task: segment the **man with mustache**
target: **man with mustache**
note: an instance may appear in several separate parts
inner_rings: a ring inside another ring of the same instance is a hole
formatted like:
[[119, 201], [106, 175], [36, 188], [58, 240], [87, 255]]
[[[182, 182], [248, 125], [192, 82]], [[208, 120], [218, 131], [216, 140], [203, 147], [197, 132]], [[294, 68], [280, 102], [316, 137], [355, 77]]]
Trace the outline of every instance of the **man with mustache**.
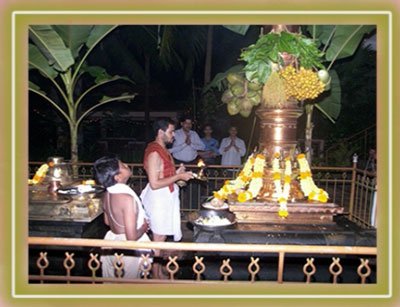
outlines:
[[[179, 168], [175, 169], [174, 161], [166, 146], [174, 141], [175, 127], [174, 122], [168, 119], [159, 119], [154, 124], [154, 130], [156, 134], [155, 140], [147, 145], [144, 156], [144, 167], [147, 173], [149, 182], [141, 194], [143, 204], [150, 221], [150, 225], [153, 235], [153, 241], [165, 241], [168, 236], [172, 235], [175, 241], [179, 241], [182, 237], [180, 211], [179, 188], [175, 182], [182, 180], [187, 181], [193, 178], [193, 173], [186, 171], [182, 163]], [[163, 278], [161, 271], [161, 267], [155, 260], [153, 266], [153, 278]], [[155, 254], [155, 256], [160, 256], [159, 250]]]

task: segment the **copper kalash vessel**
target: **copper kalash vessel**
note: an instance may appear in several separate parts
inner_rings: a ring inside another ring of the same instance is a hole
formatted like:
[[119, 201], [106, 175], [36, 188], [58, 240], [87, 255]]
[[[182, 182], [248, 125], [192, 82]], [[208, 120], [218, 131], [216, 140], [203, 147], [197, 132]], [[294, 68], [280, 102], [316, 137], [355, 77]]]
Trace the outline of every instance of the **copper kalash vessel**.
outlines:
[[[261, 104], [256, 111], [256, 115], [260, 120], [259, 153], [263, 153], [258, 161], [264, 160], [263, 170], [254, 171], [250, 176], [246, 168], [246, 175], [241, 175], [237, 189], [235, 180], [232, 185], [234, 190], [230, 190], [228, 186], [222, 186], [222, 191], [226, 196], [220, 195], [218, 190], [215, 195], [217, 199], [226, 197], [229, 203], [229, 209], [235, 213], [238, 222], [249, 223], [272, 222], [298, 224], [321, 223], [332, 223], [334, 214], [341, 213], [343, 209], [332, 203], [327, 203], [328, 195], [326, 191], [317, 187], [312, 180], [312, 176], [308, 164], [299, 159], [303, 170], [300, 187], [300, 174], [297, 163], [297, 157], [300, 152], [296, 152], [297, 140], [297, 120], [303, 112], [298, 100], [304, 101], [305, 99], [314, 98], [322, 92], [325, 87], [313, 72], [306, 71], [307, 77], [304, 73], [305, 70], [298, 58], [293, 54], [280, 50], [279, 54], [279, 60], [270, 64], [271, 71], [267, 80], [263, 83]], [[297, 31], [298, 26], [274, 25], [271, 30], [271, 37], [277, 33]], [[248, 182], [248, 176], [252, 178], [248, 188], [242, 188], [240, 182]], [[262, 49], [265, 45], [261, 44], [253, 48], [251, 52]], [[302, 91], [292, 92], [286, 90], [295, 87], [302, 89]], [[325, 193], [323, 198], [315, 198], [316, 193]], [[253, 58], [263, 53], [252, 53]], [[314, 196], [310, 198], [312, 185]], [[297, 74], [303, 69], [302, 77]], [[262, 182], [258, 181], [262, 172]], [[252, 181], [255, 183], [249, 192]], [[308, 87], [312, 81], [314, 87]], [[256, 167], [260, 170], [260, 161]], [[286, 185], [286, 190], [281, 186]], [[284, 176], [290, 176], [289, 180]], [[306, 198], [304, 194], [308, 194]]]
[[[263, 176], [263, 186], [258, 195], [255, 199], [245, 202], [239, 202], [234, 198], [228, 199], [229, 203], [229, 210], [235, 213], [238, 223], [274, 223], [297, 224], [329, 224], [333, 223], [333, 216], [343, 212], [343, 208], [333, 203], [323, 203], [306, 200], [301, 190], [298, 178], [300, 172], [297, 168], [296, 157], [298, 153], [296, 149], [297, 143], [297, 121], [302, 113], [302, 108], [298, 106], [295, 101], [291, 101], [279, 108], [269, 108], [262, 104], [256, 111], [256, 115], [260, 118], [260, 128], [261, 132], [259, 140], [259, 146], [260, 150], [267, 158]], [[289, 213], [288, 218], [282, 218], [277, 214], [279, 210], [279, 204], [273, 197], [274, 186], [270, 164], [270, 160], [274, 153], [280, 153], [282, 170], [284, 163], [284, 158], [289, 157], [292, 162], [292, 180], [290, 184], [290, 194], [287, 205]]]
[[293, 157], [295, 153], [297, 144], [297, 120], [303, 113], [302, 108], [297, 106], [295, 103], [292, 103], [285, 108], [269, 108], [262, 106], [256, 110], [256, 114], [260, 120], [260, 131], [259, 146], [268, 154], [272, 154], [278, 152], [283, 156], [289, 156]]
[[[281, 164], [283, 169], [284, 157], [290, 157], [294, 167], [292, 178], [295, 179], [298, 174], [296, 167], [296, 156], [299, 152], [297, 150], [297, 121], [303, 112], [302, 108], [297, 105], [297, 102], [292, 100], [287, 103], [284, 108], [270, 108], [263, 106], [263, 105], [256, 110], [256, 114], [260, 120], [260, 131], [259, 146], [267, 157], [271, 156], [275, 153], [279, 153], [281, 158]], [[273, 182], [271, 174], [271, 168], [265, 167], [263, 181], [264, 181], [264, 185], [259, 195], [259, 199], [272, 201]], [[301, 191], [298, 181], [292, 179], [291, 186], [290, 199], [303, 199], [304, 195]]]

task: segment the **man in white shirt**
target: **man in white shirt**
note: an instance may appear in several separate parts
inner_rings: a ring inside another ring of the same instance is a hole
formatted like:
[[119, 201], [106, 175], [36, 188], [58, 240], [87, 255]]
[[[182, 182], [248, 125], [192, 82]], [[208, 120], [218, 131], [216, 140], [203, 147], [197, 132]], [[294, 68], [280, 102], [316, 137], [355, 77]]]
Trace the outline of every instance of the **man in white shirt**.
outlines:
[[221, 161], [221, 165], [242, 165], [241, 158], [246, 154], [246, 149], [245, 144], [243, 140], [237, 137], [237, 128], [233, 126], [229, 130], [230, 136], [226, 138], [222, 139], [219, 151], [222, 156]]
[[188, 117], [183, 117], [181, 121], [181, 126], [182, 128], [175, 131], [175, 139], [172, 148], [168, 149], [174, 158], [176, 163], [183, 163], [187, 164], [194, 163], [198, 155], [197, 151], [205, 149], [205, 146], [196, 132], [192, 130], [192, 119]]

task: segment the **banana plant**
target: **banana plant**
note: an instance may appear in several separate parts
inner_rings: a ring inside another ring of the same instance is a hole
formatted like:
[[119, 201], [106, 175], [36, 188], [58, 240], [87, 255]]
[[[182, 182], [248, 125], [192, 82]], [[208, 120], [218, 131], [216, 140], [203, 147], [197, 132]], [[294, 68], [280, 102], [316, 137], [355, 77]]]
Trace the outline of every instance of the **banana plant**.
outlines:
[[[77, 177], [78, 147], [77, 143], [79, 128], [84, 118], [97, 108], [108, 103], [116, 101], [131, 102], [137, 94], [129, 90], [134, 82], [128, 78], [116, 75], [111, 77], [104, 68], [97, 66], [91, 66], [88, 62], [88, 58], [91, 53], [102, 40], [118, 26], [114, 25], [84, 25], [80, 26], [72, 25], [30, 25], [29, 30], [29, 70], [39, 71], [41, 79], [36, 79], [30, 75], [29, 90], [41, 97], [57, 110], [60, 115], [68, 122], [70, 133], [70, 144], [71, 162], [73, 166], [73, 175]], [[116, 82], [126, 82], [128, 90], [111, 97], [103, 94], [106, 87]], [[39, 82], [35, 80], [43, 81], [43, 78], [49, 81], [50, 86], [45, 86], [46, 82]]]
[[[305, 145], [306, 149], [311, 149], [313, 126], [312, 119], [314, 108], [316, 108], [334, 124], [339, 115], [341, 108], [341, 90], [339, 78], [337, 74], [332, 68], [336, 60], [347, 58], [352, 56], [360, 45], [365, 35], [372, 32], [376, 27], [372, 25], [315, 25], [306, 27], [312, 38], [316, 43], [324, 54], [324, 59], [327, 64], [327, 70], [331, 77], [331, 88], [327, 95], [323, 95], [312, 101], [308, 102], [304, 105], [306, 114], [305, 141]], [[311, 150], [306, 153], [309, 163], [311, 163]]]

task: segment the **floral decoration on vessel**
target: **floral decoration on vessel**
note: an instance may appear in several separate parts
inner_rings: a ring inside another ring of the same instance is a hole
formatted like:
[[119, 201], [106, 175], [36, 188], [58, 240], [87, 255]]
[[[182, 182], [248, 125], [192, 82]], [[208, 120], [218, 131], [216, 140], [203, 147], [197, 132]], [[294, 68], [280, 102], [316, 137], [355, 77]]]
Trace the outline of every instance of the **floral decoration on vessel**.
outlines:
[[[234, 197], [238, 202], [243, 203], [251, 200], [257, 198], [264, 184], [263, 179], [265, 174], [264, 169], [266, 166], [266, 156], [263, 154], [252, 154], [248, 159], [238, 177], [234, 180], [226, 181], [220, 190], [214, 192], [214, 201], [223, 202], [230, 197]], [[290, 196], [293, 174], [291, 157], [284, 158], [284, 169], [281, 169], [281, 156], [278, 152], [273, 155], [271, 163], [271, 170], [270, 174], [273, 184], [273, 191], [272, 196], [274, 200], [278, 202], [279, 206], [278, 214], [281, 218], [285, 218], [289, 215], [288, 210], [288, 200]], [[314, 201], [326, 203], [329, 197], [327, 192], [322, 189], [317, 187], [313, 180], [310, 168], [304, 154], [299, 154], [297, 157], [299, 168], [299, 174], [298, 179], [300, 182], [300, 188], [309, 201]]]
[[249, 184], [248, 189], [238, 194], [238, 201], [240, 202], [244, 202], [252, 199], [256, 197], [259, 193], [263, 185], [263, 175], [265, 163], [265, 156], [262, 154], [257, 154], [257, 155], [254, 162], [253, 169], [253, 170], [251, 174], [251, 180]]
[[278, 213], [280, 217], [285, 218], [288, 216], [287, 203], [289, 197], [292, 171], [292, 166], [290, 158], [288, 156], [285, 160], [284, 179], [283, 189], [282, 186], [282, 173], [279, 166], [280, 162], [279, 160], [280, 156], [280, 153], [275, 153], [272, 162], [272, 171], [274, 186], [275, 188], [273, 196], [277, 199], [280, 206]]
[[239, 190], [244, 189], [251, 179], [252, 173], [252, 169], [255, 162], [255, 159], [252, 154], [247, 160], [242, 170], [239, 174], [235, 180], [227, 180], [220, 190], [216, 191], [213, 192], [214, 197], [220, 200], [224, 200], [227, 199], [228, 195], [235, 193]]
[[321, 202], [326, 203], [329, 197], [327, 192], [322, 189], [318, 188], [313, 181], [311, 171], [307, 160], [306, 159], [304, 154], [298, 154], [297, 159], [299, 164], [300, 176], [300, 182], [301, 188], [305, 196], [307, 196], [309, 200], [312, 200]]

